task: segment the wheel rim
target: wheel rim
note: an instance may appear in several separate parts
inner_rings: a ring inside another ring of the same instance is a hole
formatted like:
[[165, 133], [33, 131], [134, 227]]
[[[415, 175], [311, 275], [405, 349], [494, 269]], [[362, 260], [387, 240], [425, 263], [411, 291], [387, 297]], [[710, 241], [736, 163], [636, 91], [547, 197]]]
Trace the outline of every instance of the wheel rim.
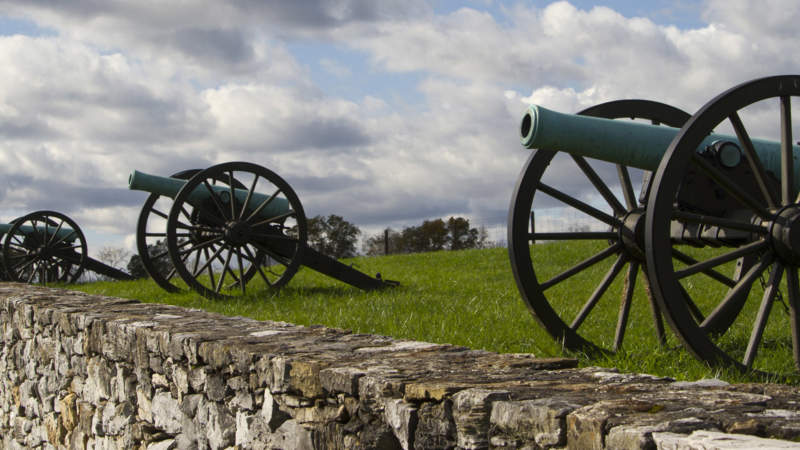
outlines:
[[[800, 76], [780, 76], [760, 79], [745, 83], [720, 94], [698, 111], [674, 139], [656, 173], [653, 186], [654, 193], [648, 206], [645, 241], [649, 249], [647, 260], [655, 296], [664, 310], [668, 321], [686, 347], [698, 358], [716, 366], [729, 366], [744, 372], [750, 371], [795, 377], [800, 364], [800, 340], [798, 336], [798, 252], [800, 248], [794, 241], [800, 229], [797, 221], [799, 206], [791, 150], [792, 138], [791, 97], [800, 95]], [[704, 173], [714, 180], [712, 187], [737, 203], [737, 209], [718, 213], [696, 213], [672, 207], [679, 197], [682, 177], [692, 173]], [[749, 178], [736, 177], [723, 170], [712, 168], [696, 150], [711, 130], [727, 128], [736, 134], [749, 172]], [[780, 151], [779, 169], [769, 172], [764, 167], [766, 160], [745, 144], [760, 129], [758, 125], [764, 117], [781, 128], [777, 141], [786, 143]], [[665, 239], [676, 226], [702, 226], [704, 230], [719, 230], [727, 236], [744, 236], [717, 250], [705, 248], [690, 250], [679, 238]], [[752, 265], [730, 288], [719, 289], [722, 280], [709, 281], [709, 272], [724, 273], [731, 260], [743, 256], [750, 258]], [[682, 261], [674, 257], [685, 250], [695, 252], [692, 262]], [[773, 307], [783, 298], [785, 308]]]
[[[537, 321], [567, 349], [594, 352], [613, 352], [622, 346], [630, 318], [633, 294], [640, 271], [646, 287], [646, 274], [642, 269], [644, 255], [641, 248], [643, 208], [636, 199], [628, 166], [598, 162], [589, 158], [561, 155], [580, 178], [588, 180], [602, 200], [604, 209], [588, 204], [579, 197], [544, 180], [546, 168], [553, 166], [557, 151], [537, 150], [530, 157], [518, 180], [509, 213], [509, 253], [516, 282], [523, 299]], [[578, 114], [609, 118], [638, 118], [679, 128], [690, 116], [684, 112], [661, 103], [639, 100], [624, 100], [595, 106]], [[536, 231], [536, 221], [531, 219], [540, 197], [544, 197], [544, 206], [549, 199], [557, 198], [560, 204], [592, 217], [595, 223], [606, 227], [598, 230], [545, 233]], [[538, 245], [530, 245], [536, 239], [552, 240], [569, 245], [568, 240], [591, 240], [592, 250], [570, 258], [568, 262], [553, 270], [552, 260], [540, 265], [553, 271], [548, 274], [535, 272], [534, 261]], [[594, 320], [596, 314], [608, 309], [597, 305], [607, 302], [608, 293], [620, 290], [619, 312], [611, 314], [610, 330], [586, 325]], [[603, 265], [597, 281], [592, 283], [593, 294], [579, 305], [567, 306], [561, 297], [587, 290], [583, 284], [576, 288], [579, 279]], [[663, 326], [657, 304], [651, 298], [649, 314], [654, 322], [657, 340], [664, 342]], [[621, 195], [611, 191], [615, 182], [621, 187]], [[616, 278], [624, 281], [620, 289], [614, 283]], [[593, 169], [604, 163], [605, 173]], [[562, 176], [562, 180], [575, 181], [572, 176]], [[547, 195], [536, 196], [537, 191]]]
[[[213, 166], [194, 175], [176, 196], [167, 219], [167, 248], [172, 262], [179, 276], [193, 289], [205, 297], [223, 299], [247, 295], [252, 280], [273, 289], [285, 285], [298, 270], [307, 239], [306, 220], [300, 201], [290, 186], [275, 173], [255, 164], [240, 162], [231, 162]], [[230, 187], [218, 190], [212, 197], [212, 183], [214, 179], [239, 180], [246, 188], [235, 192]], [[276, 205], [286, 205], [285, 209], [273, 215]], [[196, 192], [202, 192], [206, 199], [198, 202]], [[236, 198], [232, 203], [226, 199]]]
[[[177, 282], [179, 278], [171, 261], [166, 242], [166, 224], [169, 212], [173, 204], [173, 198], [153, 193], [149, 195], [142, 207], [137, 223], [137, 250], [143, 266], [153, 281], [168, 292], [179, 292], [183, 290]], [[169, 177], [184, 180], [188, 180], [202, 169], [190, 169], [175, 173]], [[246, 189], [245, 185], [234, 179], [234, 188]], [[225, 180], [212, 180], [214, 185], [225, 184]]]
[[76, 282], [82, 273], [86, 259], [86, 240], [81, 230], [73, 220], [63, 214], [52, 211], [37, 211], [24, 216], [14, 221], [13, 225], [5, 237], [3, 244], [3, 261], [9, 278], [14, 281], [41, 284], [45, 285], [52, 282], [71, 283]]

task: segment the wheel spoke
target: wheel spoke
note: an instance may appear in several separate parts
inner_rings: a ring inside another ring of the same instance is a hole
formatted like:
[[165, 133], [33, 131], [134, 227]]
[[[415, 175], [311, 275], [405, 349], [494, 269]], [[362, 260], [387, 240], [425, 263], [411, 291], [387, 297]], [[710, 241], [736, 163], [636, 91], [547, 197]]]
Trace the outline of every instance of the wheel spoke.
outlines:
[[154, 207], [152, 207], [148, 210], [151, 212], [161, 217], [166, 220], [167, 218], [168, 220], [168, 215], [162, 212]]
[[281, 191], [279, 187], [271, 196], [266, 199], [260, 204], [258, 206], [244, 221], [249, 222], [255, 218], [266, 206], [274, 200]]
[[694, 318], [697, 323], [700, 323], [704, 321], [704, 315], [700, 309], [693, 300], [684, 287], [680, 284], [678, 284], [680, 292], [684, 299], [684, 301], [688, 308], [691, 314]]
[[[216, 193], [213, 189], [211, 185], [209, 184], [207, 179], [203, 179], [203, 184], [208, 192], [208, 194], [215, 206], [219, 213], [219, 217], [223, 219], [223, 223], [227, 219], [226, 214], [224, 207], [220, 203]], [[201, 205], [200, 209], [204, 209]]]
[[793, 159], [792, 125], [791, 122], [791, 98], [788, 96], [780, 96], [781, 128], [781, 188], [782, 206], [788, 205], [794, 201], [794, 184], [793, 180], [794, 176]]
[[736, 259], [743, 256], [760, 251], [769, 244], [764, 240], [760, 240], [750, 243], [730, 252], [710, 258], [708, 260], [694, 264], [681, 270], [675, 271], [675, 276], [679, 279], [695, 274]]
[[798, 280], [798, 271], [796, 267], [789, 266], [786, 268], [787, 276], [787, 282], [788, 300], [790, 308], [791, 335], [792, 341], [793, 356], [796, 369], [800, 370], [800, 317], [800, 288]]
[[622, 216], [628, 212], [623, 205], [622, 205], [606, 184], [599, 176], [596, 172], [582, 156], [571, 154], [572, 158], [601, 195], [602, 195], [611, 208], [613, 209], [615, 214]]
[[614, 217], [607, 214], [587, 204], [545, 184], [540, 182], [537, 189], [548, 195], [605, 223], [612, 226], [617, 226], [621, 225], [620, 221]]
[[695, 152], [690, 160], [694, 163], [718, 184], [722, 188], [743, 205], [749, 208], [764, 220], [770, 220], [775, 216], [764, 208], [760, 202], [753, 198], [751, 194], [743, 189], [736, 182], [732, 180], [725, 174], [713, 166], [701, 156]]
[[729, 117], [745, 155], [756, 181], [757, 185], [769, 208], [773, 208], [777, 207], [774, 194], [767, 183], [767, 177], [766, 172], [757, 154], [750, 138], [738, 114], [734, 111]]
[[259, 175], [255, 174], [254, 178], [248, 191], [245, 199], [244, 203], [240, 212], [239, 219], [242, 220], [251, 200], [253, 192], [254, 192], [259, 179]]
[[706, 332], [715, 334], [724, 332], [734, 321], [746, 302], [751, 285], [772, 262], [773, 258], [771, 252], [763, 257], [757, 264], [753, 265], [734, 287], [729, 290], [724, 298], [717, 306], [703, 321], [699, 327]]
[[192, 251], [206, 248], [209, 246], [221, 241], [223, 237], [216, 237], [197, 244], [189, 249], [185, 250], [179, 252], [179, 256], [188, 253]]
[[[223, 267], [217, 285], [216, 283], [215, 292], [219, 293], [222, 286], [227, 273], [229, 270], [229, 264], [232, 254], [229, 250], [223, 263]], [[223, 246], [221, 249], [225, 247]]]
[[[736, 283], [736, 281], [712, 269], [704, 269], [702, 273], [721, 283], [722, 283], [732, 288]], [[699, 262], [697, 260], [681, 252], [673, 247], [671, 251], [674, 258], [685, 264], [690, 265], [696, 264]]]
[[636, 208], [637, 202], [627, 167], [618, 163], [616, 166], [621, 187], [629, 210]]
[[626, 261], [624, 254], [620, 254], [614, 264], [609, 270], [601, 282], [584, 305], [570, 326], [573, 331], [577, 330], [586, 318], [621, 270]]
[[652, 293], [647, 271], [644, 266], [641, 271], [643, 278], [643, 283], [649, 302], [657, 339], [660, 345], [666, 345], [666, 336], [660, 307]]
[[216, 282], [212, 265], [213, 260], [217, 257], [218, 253], [221, 251], [222, 247], [216, 249], [214, 255], [211, 257], [209, 257], [209, 248], [203, 248], [202, 250], [206, 260], [203, 266], [200, 268], [198, 273], [193, 277], [196, 279], [202, 271], [207, 269], [209, 275], [210, 281], [210, 285], [214, 286]]
[[250, 257], [258, 272], [262, 278], [268, 286], [272, 286], [272, 282], [268, 278], [261, 268], [261, 261], [254, 257], [247, 246], [245, 246], [244, 249], [248, 257]]
[[627, 326], [638, 271], [639, 263], [635, 261], [631, 261], [629, 265], [625, 281], [615, 335], [614, 345], [613, 349], [617, 351], [621, 348]]
[[596, 254], [580, 262], [574, 266], [564, 271], [547, 281], [540, 284], [542, 291], [546, 290], [555, 285], [584, 270], [618, 252], [622, 249], [622, 244], [616, 242], [615, 244]]
[[780, 263], [776, 263], [773, 268], [769, 278], [768, 285], [765, 290], [744, 357], [743, 363], [747, 368], [751, 368], [756, 356], [771, 309], [775, 296], [778, 291], [783, 272], [783, 267]]
[[295, 211], [289, 210], [288, 212], [266, 219], [260, 221], [252, 224], [252, 226], [256, 227], [267, 224], [282, 221], [280, 220], [296, 215]]
[[246, 292], [246, 284], [244, 267], [242, 259], [242, 254], [240, 248], [236, 247], [236, 251], [238, 262], [240, 277], [240, 283], [243, 296]]
[[235, 220], [238, 216], [236, 213], [235, 207], [236, 201], [235, 202], [234, 183], [233, 171], [228, 171], [228, 179], [230, 199], [231, 210], [231, 214], [230, 219]]

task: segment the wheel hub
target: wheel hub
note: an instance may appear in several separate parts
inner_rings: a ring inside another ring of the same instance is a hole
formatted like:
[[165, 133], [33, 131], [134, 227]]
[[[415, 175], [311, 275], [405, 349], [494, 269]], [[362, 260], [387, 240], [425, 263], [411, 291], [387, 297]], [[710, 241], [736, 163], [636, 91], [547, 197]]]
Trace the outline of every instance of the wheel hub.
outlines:
[[235, 245], [243, 245], [250, 241], [252, 230], [251, 226], [246, 221], [231, 221], [226, 224], [225, 231], [225, 239]]
[[800, 264], [800, 204], [794, 204], [784, 207], [770, 225], [770, 236], [773, 247], [778, 255], [785, 263], [796, 266]]
[[645, 208], [637, 208], [628, 212], [622, 219], [622, 226], [615, 229], [618, 232], [620, 240], [629, 254], [639, 261], [644, 261], [645, 257], [644, 244]]

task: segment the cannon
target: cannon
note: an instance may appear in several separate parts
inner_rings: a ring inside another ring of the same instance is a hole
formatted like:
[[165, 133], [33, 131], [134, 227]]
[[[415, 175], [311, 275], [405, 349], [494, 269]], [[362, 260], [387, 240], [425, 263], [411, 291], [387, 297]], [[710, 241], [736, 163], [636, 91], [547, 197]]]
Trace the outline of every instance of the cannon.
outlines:
[[289, 184], [274, 172], [255, 164], [243, 162], [227, 162], [201, 170], [188, 170], [164, 177], [133, 171], [129, 178], [129, 188], [150, 193], [141, 211], [137, 225], [137, 250], [148, 273], [163, 289], [173, 292], [183, 289], [178, 280], [207, 298], [228, 299], [248, 295], [248, 285], [261, 282], [268, 288], [280, 288], [288, 282], [302, 265], [364, 290], [378, 289], [398, 284], [393, 281], [383, 279], [380, 274], [371, 277], [308, 246], [306, 217], [298, 197]]
[[85, 269], [119, 280], [128, 280], [133, 278], [128, 274], [88, 256], [86, 241], [83, 233], [74, 221], [62, 213], [44, 210], [30, 213], [14, 220], [8, 224], [0, 224], [0, 236], [4, 236], [2, 250], [2, 263], [7, 279], [13, 281], [44, 284], [55, 282], [72, 283], [77, 281]]
[[723, 92], [692, 115], [668, 105], [648, 100], [620, 100], [597, 105], [571, 116], [531, 105], [521, 120], [520, 139], [525, 148], [535, 148], [519, 176], [510, 205], [508, 223], [509, 254], [516, 283], [528, 309], [549, 334], [573, 351], [606, 353], [623, 350], [626, 333], [653, 333], [650, 338], [663, 345], [673, 338], [665, 333], [665, 320], [681, 343], [696, 357], [712, 365], [730, 367], [743, 371], [795, 377], [800, 369], [800, 284], [797, 277], [800, 264], [800, 163], [800, 149], [793, 142], [791, 100], [800, 94], [800, 76], [788, 75], [754, 79]]

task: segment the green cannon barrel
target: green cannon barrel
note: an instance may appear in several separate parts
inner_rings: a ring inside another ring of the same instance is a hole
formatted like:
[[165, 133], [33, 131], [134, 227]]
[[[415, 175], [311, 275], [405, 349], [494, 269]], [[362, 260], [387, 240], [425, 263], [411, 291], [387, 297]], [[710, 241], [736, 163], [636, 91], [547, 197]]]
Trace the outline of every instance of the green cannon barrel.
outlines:
[[[174, 178], [157, 176], [134, 170], [129, 177], [129, 189], [149, 192], [169, 197], [174, 199], [187, 181]], [[284, 198], [275, 197], [259, 212], [258, 217], [266, 220], [284, 215], [290, 211], [289, 201]], [[210, 198], [208, 190], [202, 185], [194, 189], [188, 198], [188, 202], [193, 205], [199, 205]], [[248, 203], [248, 212], [252, 212], [271, 197], [254, 191]], [[233, 192], [238, 204], [244, 204], [247, 197], [247, 190], [236, 188]], [[222, 198], [229, 196], [230, 190], [228, 186], [211, 186], [214, 191]]]
[[[43, 235], [46, 233], [51, 236], [58, 228], [55, 226], [51, 226], [39, 225], [34, 228], [34, 227], [27, 225], [23, 225], [18, 228], [18, 232], [27, 236], [36, 233]], [[69, 242], [74, 241], [78, 236], [76, 232], [69, 228], [63, 228], [58, 230], [57, 239]], [[0, 234], [5, 234], [11, 231], [13, 224], [0, 224]]]
[[[652, 125], [633, 121], [609, 119], [560, 113], [532, 104], [523, 116], [521, 124], [521, 144], [527, 148], [541, 148], [555, 150], [652, 171], [656, 170], [671, 142], [680, 130], [672, 127]], [[781, 164], [780, 143], [761, 139], [751, 139], [756, 152], [765, 168], [779, 177]], [[726, 141], [740, 144], [735, 136], [711, 134], [701, 143], [699, 150], [704, 149], [716, 141]], [[800, 147], [794, 145], [794, 160], [796, 188], [800, 188]]]

